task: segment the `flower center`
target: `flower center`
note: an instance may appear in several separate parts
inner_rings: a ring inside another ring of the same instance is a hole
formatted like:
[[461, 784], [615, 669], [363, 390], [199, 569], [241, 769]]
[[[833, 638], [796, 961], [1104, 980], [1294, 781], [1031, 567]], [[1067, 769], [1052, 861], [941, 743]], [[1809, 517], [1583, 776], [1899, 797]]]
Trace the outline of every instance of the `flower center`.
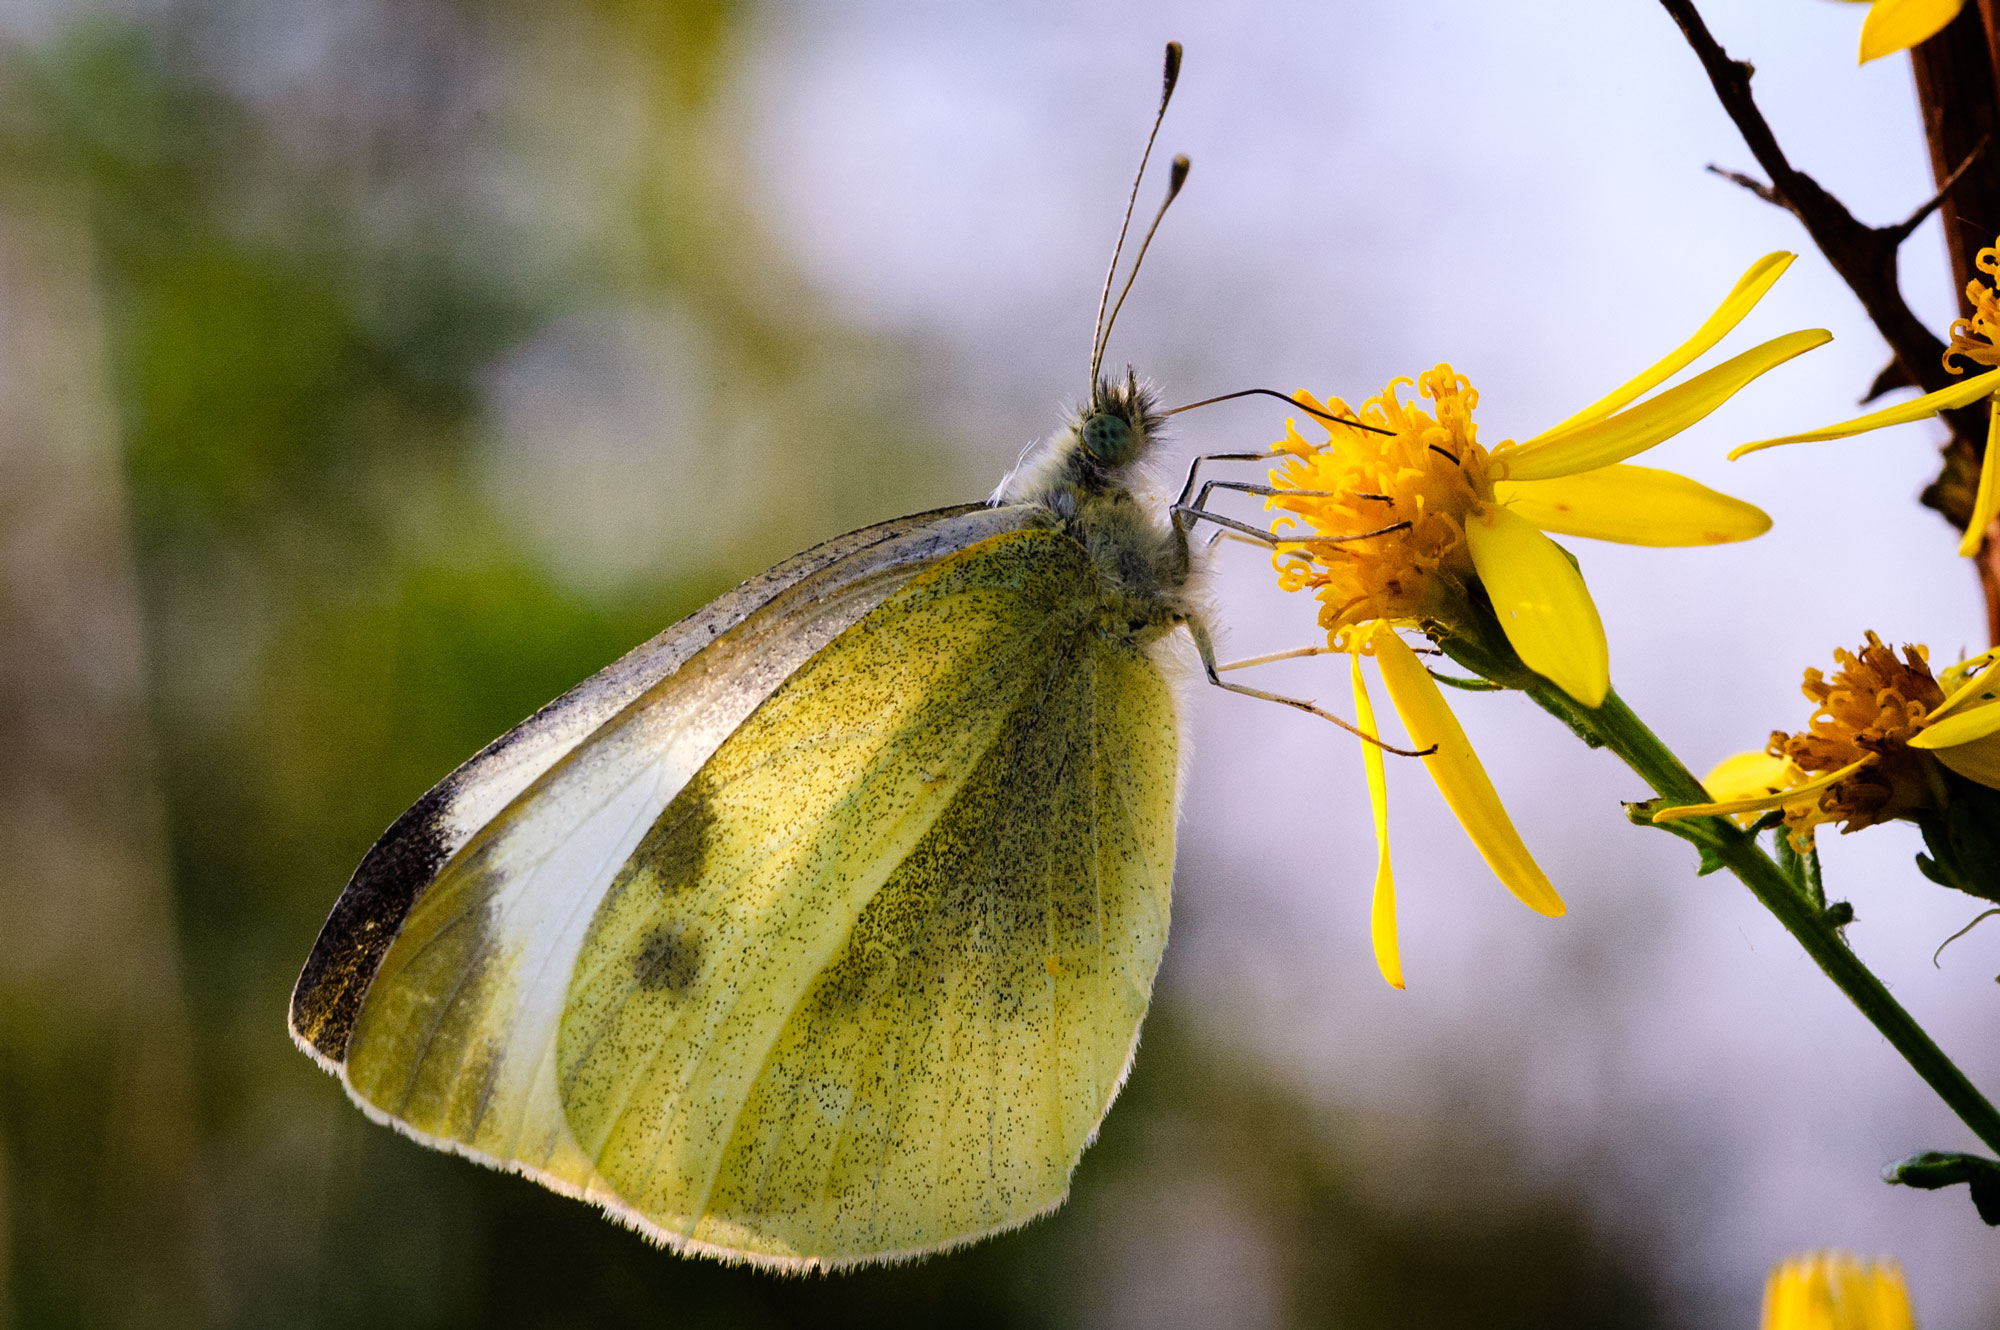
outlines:
[[1931, 803], [1925, 756], [1907, 745], [1924, 724], [1924, 718], [1944, 700], [1944, 692], [1931, 673], [1924, 647], [1906, 646], [1901, 659], [1871, 631], [1859, 652], [1835, 651], [1836, 669], [1830, 680], [1814, 667], [1806, 671], [1801, 691], [1817, 705], [1807, 730], [1792, 735], [1774, 731], [1768, 751], [1813, 776], [1833, 771], [1873, 754], [1876, 762], [1806, 801], [1786, 807], [1786, 822], [1797, 840], [1822, 823], [1841, 822], [1848, 831], [1905, 815]]
[[1282, 546], [1273, 558], [1285, 590], [1313, 589], [1321, 605], [1319, 620], [1334, 647], [1347, 647], [1349, 628], [1375, 620], [1414, 624], [1437, 616], [1438, 608], [1464, 593], [1474, 574], [1465, 539], [1465, 523], [1495, 500], [1488, 451], [1478, 443], [1471, 415], [1479, 397], [1467, 380], [1443, 363], [1414, 381], [1433, 411], [1400, 400], [1396, 390], [1412, 380], [1399, 378], [1356, 412], [1337, 397], [1324, 405], [1308, 394], [1298, 394], [1300, 403], [1389, 432], [1383, 433], [1313, 418], [1330, 436], [1322, 443], [1307, 442], [1292, 423], [1276, 448], [1290, 455], [1271, 472], [1271, 484], [1284, 492], [1268, 504], [1302, 520], [1281, 519], [1274, 528], [1281, 537], [1302, 542]]
[[2000, 366], [2000, 295], [1996, 295], [1991, 279], [2000, 275], [2000, 250], [1985, 247], [1976, 256], [1977, 267], [1988, 276], [1988, 281], [1975, 280], [1967, 283], [1966, 294], [1973, 311], [1972, 318], [1955, 321], [1950, 328], [1951, 342], [1943, 357], [1946, 368], [1954, 373], [1961, 373], [1964, 367], [1952, 364], [1955, 356], [1988, 366]]

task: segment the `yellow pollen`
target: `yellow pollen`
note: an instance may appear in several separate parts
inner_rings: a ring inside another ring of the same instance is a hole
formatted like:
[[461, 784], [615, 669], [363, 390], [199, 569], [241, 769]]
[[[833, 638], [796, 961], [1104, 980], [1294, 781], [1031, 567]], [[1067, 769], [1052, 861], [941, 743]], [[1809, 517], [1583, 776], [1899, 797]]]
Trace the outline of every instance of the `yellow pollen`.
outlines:
[[1399, 378], [1356, 412], [1337, 397], [1324, 404], [1305, 392], [1296, 397], [1304, 405], [1391, 431], [1385, 434], [1312, 418], [1330, 437], [1323, 443], [1309, 443], [1289, 421], [1286, 438], [1274, 446], [1290, 455], [1271, 472], [1271, 484], [1280, 490], [1325, 491], [1326, 496], [1280, 494], [1268, 505], [1296, 516], [1277, 523], [1277, 534], [1303, 543], [1280, 547], [1273, 560], [1285, 590], [1312, 589], [1321, 604], [1318, 619], [1332, 646], [1345, 648], [1348, 629], [1375, 620], [1410, 625], [1434, 616], [1436, 607], [1462, 595], [1475, 577], [1465, 538], [1465, 522], [1495, 500], [1487, 450], [1478, 443], [1472, 415], [1478, 392], [1445, 363], [1414, 381], [1435, 414], [1399, 399], [1397, 389], [1412, 382]]

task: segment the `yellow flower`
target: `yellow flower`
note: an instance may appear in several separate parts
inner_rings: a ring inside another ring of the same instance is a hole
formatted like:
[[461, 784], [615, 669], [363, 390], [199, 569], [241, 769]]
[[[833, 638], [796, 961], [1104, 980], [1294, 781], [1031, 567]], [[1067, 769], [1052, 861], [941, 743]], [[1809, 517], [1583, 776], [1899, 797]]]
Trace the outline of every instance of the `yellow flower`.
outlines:
[[1893, 1260], [1863, 1262], [1844, 1252], [1823, 1252], [1797, 1256], [1779, 1263], [1770, 1274], [1765, 1290], [1762, 1330], [1915, 1330], [1914, 1318], [1901, 1271]]
[[1911, 48], [1939, 32], [1955, 18], [1962, 7], [1964, 0], [1874, 0], [1860, 30], [1859, 63], [1865, 63], [1889, 54]]
[[2000, 658], [1999, 647], [1948, 668], [1938, 676], [1946, 698], [1926, 719], [1924, 729], [1911, 740], [1912, 747], [1932, 753], [1938, 761], [1958, 775], [1990, 788], [2000, 789], [2000, 704], [2000, 680], [1993, 671]]
[[2000, 678], [1992, 674], [2000, 649], [1968, 659], [1933, 676], [1924, 646], [1906, 646], [1900, 659], [1871, 631], [1857, 652], [1835, 651], [1837, 669], [1830, 680], [1817, 669], [1806, 670], [1802, 691], [1816, 707], [1806, 730], [1792, 734], [1776, 731], [1763, 752], [1738, 754], [1719, 765], [1704, 781], [1712, 803], [1659, 810], [1653, 820], [1662, 822], [1726, 814], [1745, 820], [1781, 808], [1794, 845], [1806, 849], [1817, 826], [1838, 822], [1845, 833], [1892, 819], [1914, 820], [1939, 808], [1942, 776], [1933, 764], [1980, 785], [2000, 790]]
[[1823, 329], [1795, 332], [1764, 343], [1636, 406], [1630, 405], [1713, 346], [1745, 316], [1792, 261], [1791, 254], [1764, 257], [1746, 273], [1707, 322], [1676, 351], [1608, 396], [1525, 442], [1503, 442], [1489, 452], [1477, 439], [1471, 415], [1479, 396], [1449, 365], [1440, 365], [1416, 381], [1436, 415], [1399, 399], [1400, 379], [1356, 413], [1338, 398], [1324, 404], [1305, 392], [1296, 399], [1315, 412], [1357, 421], [1356, 425], [1316, 419], [1328, 440], [1310, 444], [1291, 421], [1277, 448], [1288, 456], [1271, 474], [1279, 494], [1269, 504], [1303, 519], [1313, 532], [1280, 550], [1280, 582], [1289, 589], [1313, 588], [1322, 604], [1319, 620], [1337, 647], [1351, 628], [1377, 620], [1415, 627], [1453, 623], [1479, 583], [1520, 660], [1586, 706], [1600, 705], [1609, 688], [1608, 653], [1597, 611], [1572, 561], [1544, 532], [1655, 546], [1703, 545], [1754, 538], [1770, 527], [1763, 512], [1678, 474], [1621, 463], [1697, 423], [1758, 375], [1831, 339]]
[[[1732, 460], [1760, 450], [1795, 443], [1832, 440], [1923, 419], [2000, 394], [2000, 369], [1994, 369], [1942, 390], [1832, 426], [1797, 434], [1743, 444], [1728, 454]], [[1968, 282], [1965, 293], [1974, 310], [1973, 318], [1952, 324], [1950, 344], [1944, 355], [1945, 368], [1955, 375], [1965, 371], [1959, 359], [1990, 366], [2000, 365], [2000, 294], [1996, 294], [1991, 279], [2000, 275], [2000, 249], [1989, 247], [1979, 251], [1975, 263], [1990, 280]], [[2000, 408], [2000, 399], [1989, 403], [1988, 433], [1973, 506], [1959, 549], [1960, 556], [1971, 557], [1979, 552], [1987, 529], [2000, 514]]]
[[[1701, 328], [1668, 356], [1607, 396], [1529, 440], [1483, 447], [1472, 419], [1478, 393], [1447, 364], [1416, 381], [1435, 414], [1400, 398], [1400, 379], [1356, 413], [1343, 402], [1296, 394], [1328, 437], [1311, 443], [1288, 421], [1269, 504], [1291, 515], [1277, 524], [1279, 581], [1288, 590], [1313, 589], [1330, 646], [1355, 654], [1354, 683], [1362, 727], [1375, 732], [1358, 657], [1373, 656], [1414, 744], [1438, 749], [1425, 762], [1448, 802], [1502, 882], [1533, 909], [1556, 916], [1564, 905], [1526, 850], [1434, 681], [1395, 630], [1408, 627], [1446, 638], [1477, 621], [1484, 598], [1519, 661], [1587, 707], [1601, 706], [1609, 691], [1608, 652], [1598, 612], [1572, 560], [1545, 532], [1646, 545], [1702, 545], [1754, 538], [1771, 524], [1760, 510], [1674, 473], [1624, 464], [1631, 457], [1690, 427], [1763, 372], [1830, 339], [1824, 330], [1799, 331], [1769, 341], [1641, 403], [1642, 398], [1720, 341], [1768, 291], [1794, 257], [1780, 252], [1753, 264]], [[1382, 754], [1369, 744], [1365, 757], [1380, 842], [1373, 926], [1378, 962], [1391, 985], [1402, 987], [1386, 832]]]

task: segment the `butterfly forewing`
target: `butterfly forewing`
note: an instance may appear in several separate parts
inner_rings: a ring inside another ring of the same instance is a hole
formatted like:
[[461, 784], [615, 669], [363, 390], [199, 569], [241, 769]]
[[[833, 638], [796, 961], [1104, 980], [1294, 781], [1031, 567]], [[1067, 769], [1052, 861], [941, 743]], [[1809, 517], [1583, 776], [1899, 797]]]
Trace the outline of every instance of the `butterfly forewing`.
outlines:
[[567, 1124], [624, 1215], [678, 1243], [772, 1263], [833, 1264], [929, 1250], [1023, 1221], [1055, 1204], [1126, 1069], [1165, 938], [1172, 845], [1173, 717], [1164, 680], [1140, 650], [1094, 632], [1099, 592], [1091, 560], [1067, 536], [1030, 530], [985, 541], [912, 583], [799, 671], [721, 747], [654, 825], [598, 909], [574, 972], [556, 1053]]
[[[357, 982], [353, 970], [321, 971], [341, 978], [335, 996], [355, 1007], [340, 1042], [342, 1075], [362, 1105], [429, 1142], [529, 1172], [560, 1191], [587, 1192], [592, 1170], [569, 1143], [555, 1086], [553, 1044], [570, 972], [583, 931], [619, 868], [666, 804], [730, 732], [788, 675], [899, 587], [943, 557], [1024, 520], [1022, 510], [969, 508], [890, 525], [885, 539], [844, 538], [848, 551], [791, 579], [724, 629], [712, 615], [692, 630], [708, 640], [561, 755], [474, 834], [423, 884], [416, 902], [390, 921], [395, 945], [381, 948]], [[318, 951], [364, 955], [370, 938], [345, 935], [323, 941]]]
[[747, 620], [789, 624], [802, 615], [816, 617], [832, 613], [820, 604], [829, 593], [878, 579], [871, 588], [880, 597], [942, 555], [1018, 522], [1020, 512], [966, 505], [886, 522], [845, 534], [780, 563], [674, 625], [545, 707], [460, 766], [396, 821], [364, 858], [331, 913], [295, 985], [290, 1017], [294, 1038], [314, 1057], [335, 1070], [344, 1059], [354, 1019], [383, 955], [397, 935], [412, 903], [468, 840], [572, 749], [659, 682], [719, 641], [738, 642], [749, 634], [731, 633]]

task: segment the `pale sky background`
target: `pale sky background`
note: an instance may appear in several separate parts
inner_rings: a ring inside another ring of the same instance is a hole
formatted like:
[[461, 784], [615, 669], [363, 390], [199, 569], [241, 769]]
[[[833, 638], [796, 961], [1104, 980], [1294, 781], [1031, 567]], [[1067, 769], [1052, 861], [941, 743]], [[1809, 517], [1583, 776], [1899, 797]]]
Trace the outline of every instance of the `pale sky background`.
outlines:
[[[1484, 441], [1523, 436], [1595, 398], [1685, 337], [1753, 259], [1782, 247], [1802, 258], [1721, 354], [1797, 327], [1830, 327], [1836, 343], [1773, 373], [1711, 419], [1646, 457], [1766, 506], [1778, 526], [1754, 544], [1710, 551], [1636, 550], [1574, 542], [1607, 622], [1618, 688], [1696, 768], [1807, 719], [1798, 674], [1863, 633], [1931, 643], [1943, 660], [1984, 646], [1976, 584], [1943, 523], [1914, 499], [1935, 468], [1932, 425], [1725, 463], [1731, 444], [1843, 418], [1887, 354], [1858, 306], [1790, 218], [1702, 169], [1755, 166], [1676, 29], [1655, 3], [1126, 4], [1066, 2], [1001, 6], [799, 5], [774, 10], [743, 96], [768, 215], [834, 303], [880, 327], [939, 337], [955, 354], [936, 391], [939, 417], [975, 440], [994, 475], [1080, 391], [1096, 285], [1154, 96], [1160, 45], [1183, 40], [1187, 65], [1160, 147], [1195, 163], [1112, 345], [1177, 402], [1245, 386], [1306, 387], [1358, 399], [1447, 358], [1481, 389]], [[1876, 1170], [1909, 1151], [1973, 1141], [1733, 879], [1694, 879], [1689, 849], [1625, 825], [1616, 800], [1643, 796], [1638, 781], [1519, 698], [1467, 698], [1458, 709], [1518, 821], [1572, 907], [1561, 922], [1530, 915], [1494, 882], [1415, 768], [1390, 771], [1408, 992], [1383, 987], [1366, 944], [1372, 850], [1355, 744], [1276, 708], [1204, 691], [1197, 697], [1170, 991], [1331, 1100], [1396, 1117], [1462, 1094], [1526, 1132], [1552, 1170], [1596, 1171], [1612, 1224], [1655, 1249], [1671, 1280], [1748, 1326], [1767, 1265], [1790, 1250], [1835, 1245], [1901, 1259], [1926, 1327], [1967, 1325], [2000, 1295], [1994, 1240], [1965, 1199], [1887, 1188]], [[1900, 218], [1931, 185], [1908, 61], [1854, 67], [1860, 8], [1814, 0], [1711, 1], [1709, 22], [1733, 54], [1757, 65], [1756, 92], [1794, 160], [1874, 223]], [[1895, 827], [1826, 846], [1829, 889], [1857, 906], [1853, 942], [1977, 1080], [2000, 1085], [1994, 1038], [2000, 927], [1968, 936], [1933, 970], [1931, 949], [1977, 910], [1916, 876], [1916, 833]], [[1311, 604], [1276, 593], [1259, 555], [1224, 549], [1216, 588], [1231, 647], [1242, 654], [1312, 641]], [[1183, 418], [1178, 449], [1255, 446], [1277, 436], [1283, 408], [1237, 403]], [[1934, 328], [1952, 316], [1949, 272], [1934, 221], [1904, 249], [1904, 287]], [[1345, 706], [1345, 674], [1316, 662], [1291, 669], [1284, 686]], [[1185, 1266], [1167, 1247], [1133, 1281], [1173, 1281]]]

